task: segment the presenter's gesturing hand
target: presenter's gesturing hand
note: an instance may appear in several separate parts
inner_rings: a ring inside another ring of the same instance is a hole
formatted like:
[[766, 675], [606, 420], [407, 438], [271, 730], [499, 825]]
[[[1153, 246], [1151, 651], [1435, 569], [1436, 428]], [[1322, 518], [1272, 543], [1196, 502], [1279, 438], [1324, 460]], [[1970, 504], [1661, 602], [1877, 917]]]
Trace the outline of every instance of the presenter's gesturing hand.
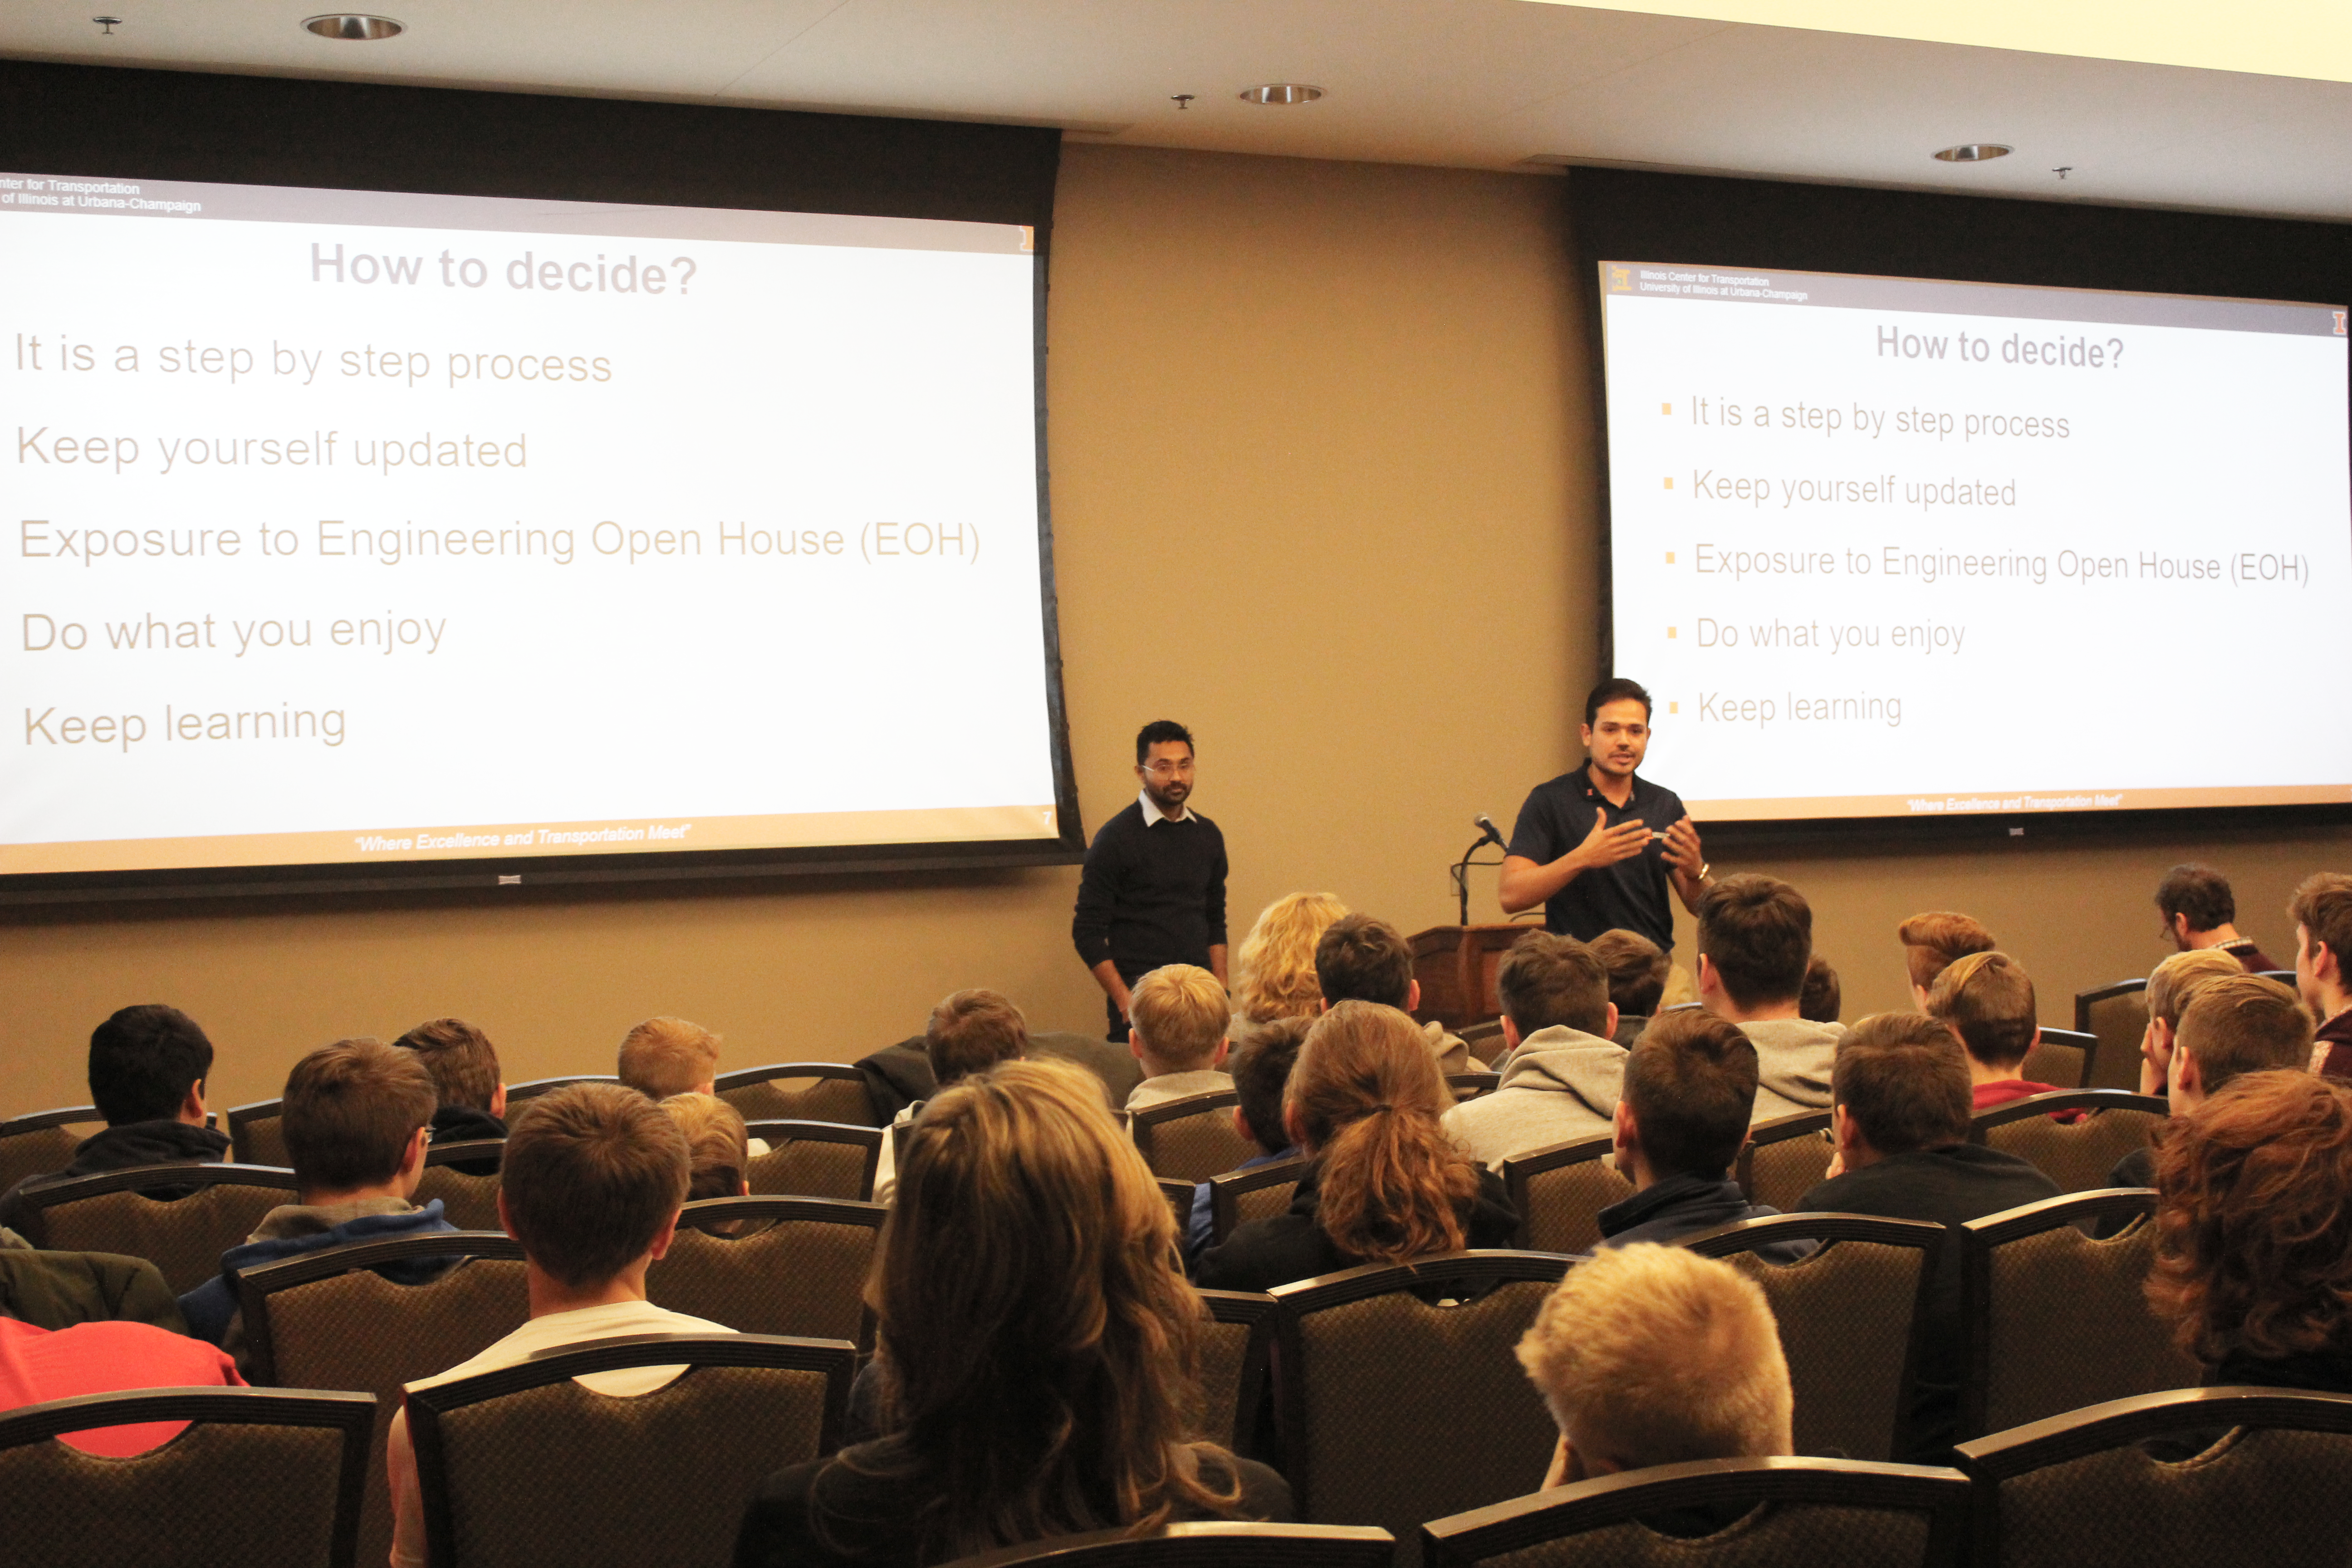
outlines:
[[1597, 809], [1594, 828], [1574, 854], [1578, 870], [1591, 869], [1614, 864], [1641, 854], [1650, 840], [1651, 830], [1646, 823], [1635, 817], [1612, 828], [1608, 826], [1606, 809]]
[[1691, 819], [1686, 815], [1667, 828], [1660, 858], [1670, 867], [1674, 885], [1685, 908], [1696, 913], [1697, 901], [1706, 885], [1708, 864], [1705, 858], [1698, 833]]

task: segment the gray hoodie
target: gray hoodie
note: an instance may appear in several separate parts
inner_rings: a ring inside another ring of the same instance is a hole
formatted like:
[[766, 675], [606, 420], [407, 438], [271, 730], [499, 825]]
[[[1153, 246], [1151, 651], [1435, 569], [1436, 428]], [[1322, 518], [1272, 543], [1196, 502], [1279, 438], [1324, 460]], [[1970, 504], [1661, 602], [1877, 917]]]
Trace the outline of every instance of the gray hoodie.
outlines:
[[1506, 1159], [1561, 1143], [1610, 1134], [1628, 1051], [1612, 1041], [1557, 1025], [1528, 1035], [1501, 1064], [1499, 1087], [1492, 1093], [1454, 1107], [1444, 1118], [1444, 1127], [1466, 1154], [1497, 1171]]
[[1757, 1122], [1831, 1107], [1832, 1069], [1838, 1044], [1846, 1030], [1843, 1024], [1823, 1024], [1798, 1018], [1748, 1021], [1738, 1025], [1758, 1050], [1759, 1083], [1751, 1121]]

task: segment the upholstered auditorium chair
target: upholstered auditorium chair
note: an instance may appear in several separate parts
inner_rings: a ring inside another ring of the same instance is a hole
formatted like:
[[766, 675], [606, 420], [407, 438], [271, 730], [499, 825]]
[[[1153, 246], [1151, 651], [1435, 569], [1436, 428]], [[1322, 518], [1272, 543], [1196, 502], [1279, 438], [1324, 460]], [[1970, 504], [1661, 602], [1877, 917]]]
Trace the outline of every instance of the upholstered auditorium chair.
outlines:
[[2137, 1090], [2140, 1080], [2140, 1047], [2148, 1020], [2146, 993], [2147, 981], [2143, 976], [2076, 994], [2074, 1001], [2074, 1031], [2095, 1035], [2098, 1042], [2087, 1087]]
[[234, 1160], [241, 1163], [278, 1166], [291, 1166], [282, 1132], [282, 1099], [271, 1099], [230, 1108], [226, 1116]]
[[[2113, 1167], [2124, 1155], [2147, 1145], [2170, 1111], [2167, 1100], [2123, 1090], [2093, 1089], [2033, 1095], [1974, 1113], [1970, 1140], [2031, 1162], [2067, 1194], [2104, 1189]], [[2081, 1119], [2070, 1123], [2053, 1120], [2051, 1111], [2087, 1111]]]
[[873, 1104], [863, 1077], [854, 1066], [832, 1062], [774, 1063], [719, 1075], [715, 1081], [715, 1092], [751, 1121], [778, 1120], [814, 1121], [864, 1126], [876, 1125]]
[[1749, 1142], [1742, 1149], [1736, 1165], [1736, 1177], [1751, 1203], [1788, 1212], [1796, 1211], [1805, 1194], [1823, 1180], [1834, 1151], [1825, 1136], [1831, 1127], [1831, 1111], [1818, 1110], [1769, 1120], [1751, 1126]]
[[751, 1332], [867, 1342], [864, 1290], [887, 1209], [867, 1203], [780, 1196], [709, 1199], [685, 1205], [672, 1247], [646, 1273], [646, 1296], [655, 1305]]
[[1456, 1103], [1465, 1102], [1493, 1092], [1499, 1087], [1499, 1074], [1492, 1071], [1474, 1071], [1447, 1075], [1446, 1081]]
[[95, 1106], [70, 1106], [33, 1113], [0, 1121], [0, 1193], [26, 1177], [59, 1172], [70, 1162], [80, 1141], [106, 1125]]
[[1213, 1521], [1171, 1524], [1140, 1538], [1123, 1529], [1058, 1537], [955, 1560], [941, 1568], [1390, 1568], [1397, 1546], [1388, 1531], [1369, 1528]]
[[[423, 1174], [412, 1200], [420, 1206], [436, 1200], [443, 1204], [445, 1220], [463, 1231], [497, 1231], [502, 1228], [498, 1210], [499, 1166], [504, 1145], [504, 1139], [480, 1139], [429, 1145]], [[459, 1167], [488, 1166], [487, 1172], [478, 1173]]]
[[1199, 1436], [1247, 1457], [1260, 1457], [1259, 1415], [1274, 1339], [1276, 1302], [1269, 1294], [1202, 1289], [1208, 1314], [1199, 1342], [1199, 1375], [1204, 1395]]
[[888, 1133], [882, 1129], [866, 1125], [802, 1120], [771, 1120], [748, 1122], [748, 1135], [767, 1142], [771, 1152], [752, 1158], [745, 1175], [753, 1194], [797, 1195], [864, 1202], [872, 1200], [882, 1141]]
[[1297, 1184], [1310, 1163], [1301, 1156], [1249, 1169], [1227, 1172], [1210, 1178], [1213, 1244], [1222, 1244], [1237, 1226], [1288, 1212]]
[[2098, 1040], [2095, 1034], [2042, 1027], [2037, 1041], [2020, 1068], [2018, 1075], [2029, 1081], [2048, 1084], [2060, 1089], [2091, 1088], [2093, 1073], [2096, 1070]]
[[1512, 1205], [1520, 1217], [1520, 1244], [1532, 1250], [1559, 1253], [1588, 1253], [1602, 1239], [1598, 1219], [1600, 1211], [1634, 1194], [1633, 1184], [1604, 1161], [1612, 1152], [1613, 1139], [1604, 1136], [1559, 1144], [1506, 1160], [1502, 1173]]
[[187, 1292], [219, 1273], [221, 1253], [244, 1242], [270, 1208], [298, 1201], [297, 1178], [287, 1169], [230, 1164], [173, 1163], [111, 1171], [26, 1189], [22, 1233], [37, 1247], [58, 1250], [110, 1252], [147, 1258], [155, 1264], [174, 1293]]
[[508, 1121], [511, 1121], [516, 1107], [531, 1099], [576, 1083], [617, 1083], [618, 1079], [611, 1075], [567, 1075], [545, 1078], [511, 1084], [507, 1087]]
[[1233, 1110], [1239, 1101], [1234, 1090], [1219, 1090], [1160, 1102], [1132, 1111], [1129, 1126], [1133, 1142], [1157, 1176], [1196, 1184], [1233, 1169], [1262, 1152], [1234, 1127]]

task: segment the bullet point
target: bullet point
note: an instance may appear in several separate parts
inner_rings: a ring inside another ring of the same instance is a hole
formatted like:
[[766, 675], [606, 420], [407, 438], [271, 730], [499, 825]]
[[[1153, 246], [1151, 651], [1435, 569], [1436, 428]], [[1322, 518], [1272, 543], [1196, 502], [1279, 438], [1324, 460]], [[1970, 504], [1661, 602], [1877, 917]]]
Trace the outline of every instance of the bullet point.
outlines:
[[1664, 553], [1665, 564], [1671, 565], [1675, 563], [1675, 552], [1670, 551]]
[[1661, 409], [1663, 415], [1671, 416], [1673, 409], [1671, 402], [1662, 403]]
[[1678, 714], [1679, 709], [1678, 702], [1670, 701], [1669, 706], [1669, 714]]
[[1675, 639], [1677, 637], [1678, 628], [1671, 625], [1667, 629], [1667, 635], [1670, 639]]
[[1664, 488], [1670, 490], [1674, 488], [1674, 480], [1670, 476], [1664, 479]]

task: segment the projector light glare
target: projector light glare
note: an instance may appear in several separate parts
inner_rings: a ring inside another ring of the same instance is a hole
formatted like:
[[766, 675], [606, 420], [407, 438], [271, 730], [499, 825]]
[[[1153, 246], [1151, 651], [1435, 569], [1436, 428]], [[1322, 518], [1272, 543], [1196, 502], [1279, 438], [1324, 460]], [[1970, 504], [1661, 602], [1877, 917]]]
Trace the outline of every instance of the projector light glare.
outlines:
[[306, 30], [320, 37], [340, 41], [377, 41], [397, 37], [404, 31], [404, 24], [383, 16], [358, 14], [327, 14], [308, 17], [301, 25]]
[[1275, 83], [1256, 86], [1243, 89], [1238, 96], [1246, 102], [1266, 105], [1286, 105], [1313, 102], [1325, 95], [1324, 89], [1318, 87], [1296, 83]]
[[2011, 145], [1990, 142], [1973, 142], [1956, 145], [1937, 152], [1932, 155], [1936, 160], [1950, 163], [1971, 163], [1990, 160], [2008, 156], [2014, 151]]

